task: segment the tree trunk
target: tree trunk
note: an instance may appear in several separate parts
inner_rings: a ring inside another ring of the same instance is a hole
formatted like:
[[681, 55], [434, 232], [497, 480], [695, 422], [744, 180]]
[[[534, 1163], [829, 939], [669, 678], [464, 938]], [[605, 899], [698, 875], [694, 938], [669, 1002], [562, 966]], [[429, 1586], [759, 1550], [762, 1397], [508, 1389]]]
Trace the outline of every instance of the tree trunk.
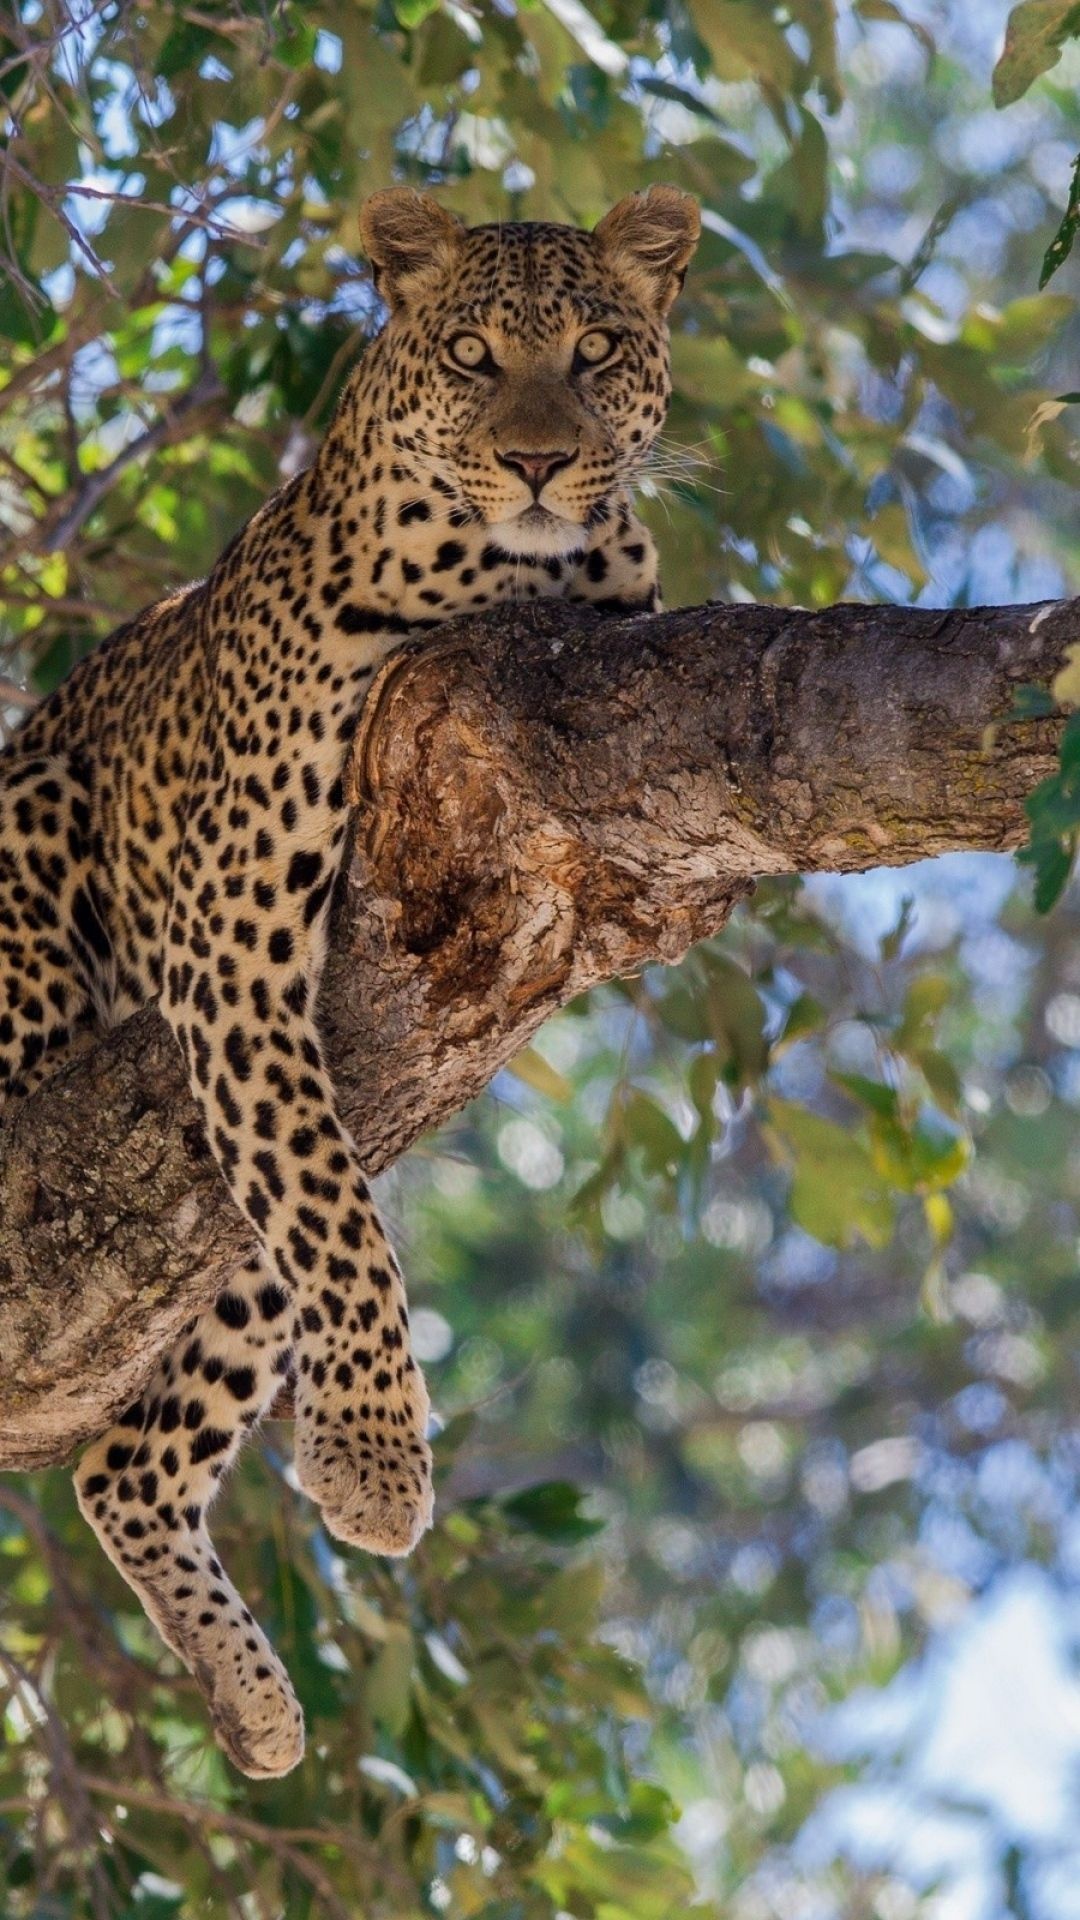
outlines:
[[[844, 605], [820, 613], [717, 605], [651, 618], [612, 619], [555, 603], [516, 606], [452, 626], [391, 658], [371, 692], [349, 769], [357, 826], [339, 892], [319, 1015], [344, 1112], [373, 1173], [476, 1094], [552, 1012], [591, 984], [678, 956], [720, 927], [758, 875], [900, 864], [951, 849], [1009, 849], [1024, 837], [1023, 797], [1054, 766], [1059, 725], [1054, 720], [986, 730], [1006, 713], [1017, 684], [1049, 680], [1080, 628], [1080, 601], [1053, 606], [948, 612]], [[145, 1009], [0, 1118], [0, 1467], [33, 1467], [60, 1460], [107, 1424], [142, 1387], [159, 1353], [219, 1288], [251, 1243], [206, 1147], [172, 1038], [156, 1010]]]

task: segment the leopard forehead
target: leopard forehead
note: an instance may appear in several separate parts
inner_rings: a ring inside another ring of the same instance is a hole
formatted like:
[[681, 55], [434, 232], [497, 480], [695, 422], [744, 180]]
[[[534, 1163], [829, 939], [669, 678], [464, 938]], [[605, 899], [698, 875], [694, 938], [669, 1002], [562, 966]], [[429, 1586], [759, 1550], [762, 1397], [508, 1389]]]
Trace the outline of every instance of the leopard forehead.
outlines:
[[548, 341], [553, 325], [572, 326], [610, 318], [636, 324], [660, 340], [663, 334], [611, 272], [589, 234], [553, 223], [503, 223], [468, 229], [452, 271], [441, 291], [444, 312], [528, 335], [535, 344]]

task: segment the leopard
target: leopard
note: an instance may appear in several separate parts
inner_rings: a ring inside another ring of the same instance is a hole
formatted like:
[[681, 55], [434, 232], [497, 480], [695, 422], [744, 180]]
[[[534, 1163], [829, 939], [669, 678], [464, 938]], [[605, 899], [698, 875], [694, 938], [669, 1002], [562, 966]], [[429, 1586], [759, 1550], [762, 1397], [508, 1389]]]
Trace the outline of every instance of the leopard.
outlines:
[[180, 1049], [206, 1142], [257, 1249], [153, 1367], [143, 1393], [85, 1452], [74, 1473], [79, 1510], [164, 1641], [197, 1681], [216, 1740], [237, 1769], [257, 1780], [285, 1775], [304, 1753], [304, 1716], [285, 1667], [219, 1561], [207, 1517], [225, 1473], [288, 1379], [294, 1394], [294, 1476], [337, 1541], [383, 1556], [408, 1554], [433, 1519], [429, 1392], [412, 1352], [403, 1277], [337, 1102], [315, 1015], [330, 905], [349, 826], [345, 762], [369, 685], [386, 656], [454, 617], [551, 597], [619, 613], [652, 614], [660, 605], [656, 548], [631, 499], [663, 427], [671, 391], [669, 315], [700, 237], [699, 205], [678, 187], [657, 184], [620, 200], [591, 230], [544, 220], [465, 224], [430, 193], [392, 185], [362, 203], [359, 232], [384, 320], [347, 376], [316, 457], [256, 510], [203, 580], [176, 590], [115, 630], [29, 715], [0, 754], [0, 1103], [24, 1097], [138, 1008], [156, 1003]]

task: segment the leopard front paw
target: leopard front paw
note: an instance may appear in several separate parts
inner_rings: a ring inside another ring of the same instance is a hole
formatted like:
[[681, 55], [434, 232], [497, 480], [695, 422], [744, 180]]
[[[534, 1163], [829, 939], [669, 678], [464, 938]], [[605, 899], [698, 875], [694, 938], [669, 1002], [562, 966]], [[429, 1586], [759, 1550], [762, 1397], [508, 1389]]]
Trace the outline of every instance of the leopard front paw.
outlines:
[[[382, 1419], [370, 1418], [362, 1423], [353, 1409], [310, 1406], [298, 1395], [296, 1414], [296, 1472], [302, 1488], [320, 1506], [327, 1529], [339, 1539], [374, 1553], [397, 1556], [409, 1553], [433, 1520], [432, 1454], [418, 1419], [420, 1407], [395, 1413], [384, 1407]], [[421, 1398], [426, 1425], [426, 1392]]]
[[346, 1485], [341, 1485], [337, 1498], [322, 1501], [323, 1523], [336, 1538], [373, 1553], [400, 1557], [410, 1553], [433, 1520], [432, 1457], [427, 1442], [384, 1442], [382, 1435], [373, 1435], [369, 1445], [360, 1444], [357, 1465]]

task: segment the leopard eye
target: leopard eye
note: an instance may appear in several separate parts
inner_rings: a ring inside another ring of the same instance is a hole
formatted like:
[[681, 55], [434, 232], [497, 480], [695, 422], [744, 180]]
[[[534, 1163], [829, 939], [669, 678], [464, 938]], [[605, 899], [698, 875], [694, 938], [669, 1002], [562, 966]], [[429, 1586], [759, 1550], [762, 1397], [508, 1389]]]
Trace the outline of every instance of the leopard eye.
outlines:
[[449, 354], [458, 366], [472, 372], [494, 370], [494, 362], [487, 344], [480, 335], [464, 332], [453, 337], [449, 343]]
[[574, 361], [575, 370], [598, 367], [608, 360], [614, 352], [617, 344], [615, 337], [604, 329], [591, 329], [580, 337], [575, 350]]

